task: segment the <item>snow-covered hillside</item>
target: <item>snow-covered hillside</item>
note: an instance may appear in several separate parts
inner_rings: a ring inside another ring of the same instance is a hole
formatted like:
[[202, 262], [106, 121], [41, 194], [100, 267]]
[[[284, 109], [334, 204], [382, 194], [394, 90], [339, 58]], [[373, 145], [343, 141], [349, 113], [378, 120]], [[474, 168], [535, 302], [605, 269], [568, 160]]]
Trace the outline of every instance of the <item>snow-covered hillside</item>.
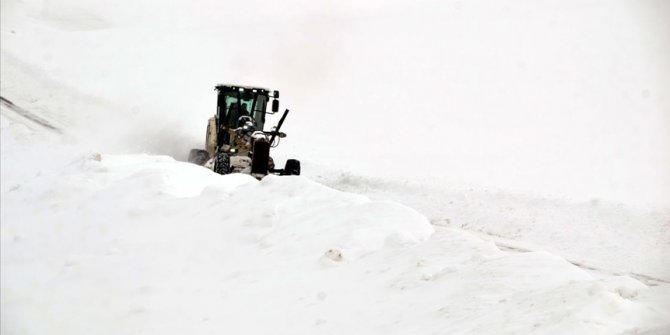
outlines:
[[[591, 273], [549, 253], [508, 251], [461, 230], [432, 226], [426, 218], [406, 206], [333, 190], [302, 177], [268, 177], [259, 182], [245, 175], [219, 176], [208, 170], [164, 156], [83, 153], [60, 143], [59, 135], [31, 129], [3, 107], [2, 122], [2, 332], [9, 334], [137, 333], [168, 334], [190, 333], [301, 334], [356, 333], [367, 334], [447, 333], [582, 333], [662, 332], [668, 330], [670, 285], [648, 286], [628, 276], [613, 276]], [[37, 154], [51, 163], [46, 167], [35, 160]], [[45, 156], [42, 141], [47, 141], [51, 150]]]
[[[209, 334], [214, 333], [269, 334], [670, 334], [670, 213], [668, 209], [670, 156], [669, 81], [660, 75], [668, 66], [667, 51], [666, 2], [583, 2], [519, 1], [514, 3], [445, 1], [283, 2], [248, 1], [243, 3], [138, 0], [104, 3], [75, 0], [53, 2], [3, 0], [1, 11], [0, 199], [1, 325], [2, 334]], [[284, 129], [289, 133], [275, 157], [298, 157], [304, 162], [302, 177], [268, 177], [259, 182], [245, 175], [218, 176], [205, 168], [182, 162], [189, 148], [202, 146], [206, 118], [214, 112], [213, 84], [221, 81], [263, 85], [282, 90], [282, 106], [293, 109]]]
[[[589, 201], [593, 198], [650, 207], [670, 207], [670, 79], [668, 17], [670, 2], [649, 0], [636, 1], [552, 0], [502, 2], [483, 0], [366, 1], [364, 5], [354, 1], [254, 1], [234, 2], [213, 0], [189, 1], [122, 0], [113, 2], [17, 0], [2, 0], [2, 57], [13, 57], [45, 77], [116, 106], [97, 113], [86, 108], [75, 115], [86, 114], [90, 121], [101, 120], [116, 131], [96, 131], [105, 145], [118, 147], [116, 133], [151, 121], [150, 134], [141, 137], [137, 128], [127, 134], [139, 150], [184, 157], [189, 145], [202, 144], [203, 122], [213, 113], [213, 84], [221, 81], [259, 85], [282, 90], [282, 106], [293, 110], [282, 152], [296, 152], [322, 163], [362, 173], [382, 173], [396, 178], [413, 174], [455, 178], [463, 182], [522, 193]], [[55, 102], [64, 112], [71, 107]], [[352, 136], [335, 136], [343, 130]]]

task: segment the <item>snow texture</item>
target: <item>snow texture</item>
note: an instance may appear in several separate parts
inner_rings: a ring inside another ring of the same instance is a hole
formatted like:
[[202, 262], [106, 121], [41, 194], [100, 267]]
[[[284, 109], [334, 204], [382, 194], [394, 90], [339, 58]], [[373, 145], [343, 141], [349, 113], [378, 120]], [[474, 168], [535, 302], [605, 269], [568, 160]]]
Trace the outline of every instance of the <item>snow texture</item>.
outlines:
[[[75, 0], [54, 2], [3, 0], [1, 4], [0, 205], [0, 329], [3, 334], [634, 334], [670, 334], [670, 249], [668, 105], [667, 52], [667, 3], [518, 1], [514, 3], [445, 1], [291, 2], [157, 2], [146, 0], [103, 3]], [[202, 147], [206, 119], [213, 113], [213, 84], [223, 81], [282, 89], [282, 105], [293, 110], [284, 130], [289, 134], [275, 158], [300, 157], [306, 176], [254, 178], [238, 174], [223, 176], [183, 161], [190, 148]]]

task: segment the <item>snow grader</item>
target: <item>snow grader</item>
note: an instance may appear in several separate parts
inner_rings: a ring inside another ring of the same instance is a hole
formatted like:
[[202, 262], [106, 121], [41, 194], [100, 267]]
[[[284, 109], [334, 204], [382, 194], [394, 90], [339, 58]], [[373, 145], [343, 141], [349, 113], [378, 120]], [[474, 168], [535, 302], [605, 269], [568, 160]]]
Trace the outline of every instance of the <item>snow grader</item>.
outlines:
[[[288, 115], [289, 109], [285, 110], [277, 125], [273, 127], [268, 131], [264, 130], [266, 114], [276, 114], [279, 109], [279, 92], [262, 88], [245, 86], [220, 84], [215, 86], [217, 93], [217, 110], [215, 115], [209, 119], [206, 134], [206, 149], [192, 149], [189, 154], [188, 161], [211, 169], [218, 174], [247, 173], [260, 180], [268, 174], [285, 175], [300, 175], [300, 161], [293, 159], [288, 159], [283, 169], [276, 169], [274, 161], [270, 154], [270, 149], [277, 146], [280, 140], [287, 135], [279, 130]], [[267, 105], [271, 100], [271, 109], [267, 111]]]

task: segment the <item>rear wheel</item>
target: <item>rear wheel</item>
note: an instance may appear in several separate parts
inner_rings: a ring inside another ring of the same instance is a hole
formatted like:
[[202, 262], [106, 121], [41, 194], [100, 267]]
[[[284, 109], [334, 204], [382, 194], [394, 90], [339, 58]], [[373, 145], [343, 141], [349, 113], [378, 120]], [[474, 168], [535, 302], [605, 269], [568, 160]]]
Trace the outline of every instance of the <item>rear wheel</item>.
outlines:
[[218, 153], [214, 161], [214, 165], [213, 170], [217, 173], [222, 175], [229, 174], [230, 172], [230, 158], [228, 154], [224, 153]]
[[295, 159], [288, 159], [285, 166], [284, 173], [286, 175], [300, 175], [301, 171], [301, 168], [300, 161]]

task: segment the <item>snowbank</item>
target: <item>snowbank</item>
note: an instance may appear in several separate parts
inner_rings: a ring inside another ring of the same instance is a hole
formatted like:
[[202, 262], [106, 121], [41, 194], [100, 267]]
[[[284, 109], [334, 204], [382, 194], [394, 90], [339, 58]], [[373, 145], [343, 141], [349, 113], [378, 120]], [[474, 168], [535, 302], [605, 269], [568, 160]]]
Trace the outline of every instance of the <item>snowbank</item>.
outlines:
[[3, 145], [1, 253], [2, 269], [2, 331], [7, 334], [138, 333], [177, 334], [181, 333], [310, 334], [349, 333], [374, 334], [443, 333], [536, 333], [615, 334], [629, 330], [653, 330], [664, 325], [670, 313], [670, 305], [650, 300], [666, 288], [651, 288], [629, 277], [594, 276], [558, 257], [544, 252], [501, 252], [494, 244], [455, 229], [433, 228], [425, 217], [398, 203], [373, 201], [365, 197], [333, 190], [302, 177], [268, 177], [259, 182], [246, 175], [219, 176], [205, 169], [164, 156], [83, 154], [54, 140], [52, 147], [59, 158], [48, 166], [31, 164], [35, 158], [21, 160], [20, 149], [39, 145], [32, 136], [42, 136], [2, 116]]
[[[606, 256], [655, 268], [667, 259], [654, 245], [668, 240], [648, 237], [666, 226], [653, 223], [622, 248], [612, 249], [602, 240], [635, 229], [639, 219], [615, 212], [616, 232], [600, 233], [607, 225], [588, 223], [568, 233], [561, 230], [569, 207], [550, 207], [548, 224], [535, 226], [533, 197], [515, 201], [438, 188], [397, 188], [392, 196], [425, 212], [438, 224], [454, 219], [450, 228], [432, 227], [424, 216], [400, 204], [337, 191], [303, 177], [267, 178], [260, 182], [242, 175], [221, 176], [160, 154], [180, 157], [201, 144], [204, 121], [213, 112], [212, 84], [221, 80], [266, 85], [284, 90], [282, 104], [301, 113], [285, 126], [292, 149], [322, 165], [368, 167], [395, 176], [441, 174], [533, 192], [661, 204], [665, 201], [668, 159], [666, 131], [667, 82], [657, 69], [667, 67], [662, 40], [667, 34], [651, 5], [633, 6], [649, 26], [639, 27], [622, 1], [606, 8], [598, 4], [558, 7], [546, 1], [495, 5], [478, 2], [382, 2], [322, 4], [300, 1], [276, 4], [174, 1], [157, 6], [151, 1], [131, 1], [109, 4], [70, 0], [57, 3], [2, 0], [1, 94], [62, 131], [54, 133], [3, 103], [1, 118], [0, 248], [1, 330], [5, 334], [140, 333], [165, 334], [415, 334], [419, 333], [660, 334], [670, 333], [670, 286], [651, 286], [626, 276], [585, 270], [550, 252], [506, 250], [456, 227], [549, 243], [586, 258], [593, 249]], [[327, 137], [336, 129], [351, 136]], [[407, 111], [412, 114], [413, 127], [407, 128]], [[443, 144], [441, 153], [425, 143]], [[398, 160], [398, 152], [417, 155]], [[524, 208], [517, 215], [508, 204]], [[359, 191], [367, 179], [350, 188]]]
[[376, 200], [397, 201], [411, 207], [426, 216], [434, 225], [462, 229], [472, 232], [501, 246], [523, 250], [546, 251], [559, 255], [575, 263], [613, 273], [626, 273], [640, 278], [655, 277], [660, 282], [670, 283], [670, 211], [650, 211], [642, 210], [619, 203], [612, 203], [595, 199], [584, 202], [568, 201], [564, 199], [546, 198], [522, 194], [515, 194], [494, 189], [481, 189], [459, 183], [448, 177], [439, 178], [387, 179], [371, 176], [353, 174], [347, 171], [337, 171], [329, 167], [316, 164], [309, 164], [304, 168], [314, 180], [339, 190], [365, 195]]

